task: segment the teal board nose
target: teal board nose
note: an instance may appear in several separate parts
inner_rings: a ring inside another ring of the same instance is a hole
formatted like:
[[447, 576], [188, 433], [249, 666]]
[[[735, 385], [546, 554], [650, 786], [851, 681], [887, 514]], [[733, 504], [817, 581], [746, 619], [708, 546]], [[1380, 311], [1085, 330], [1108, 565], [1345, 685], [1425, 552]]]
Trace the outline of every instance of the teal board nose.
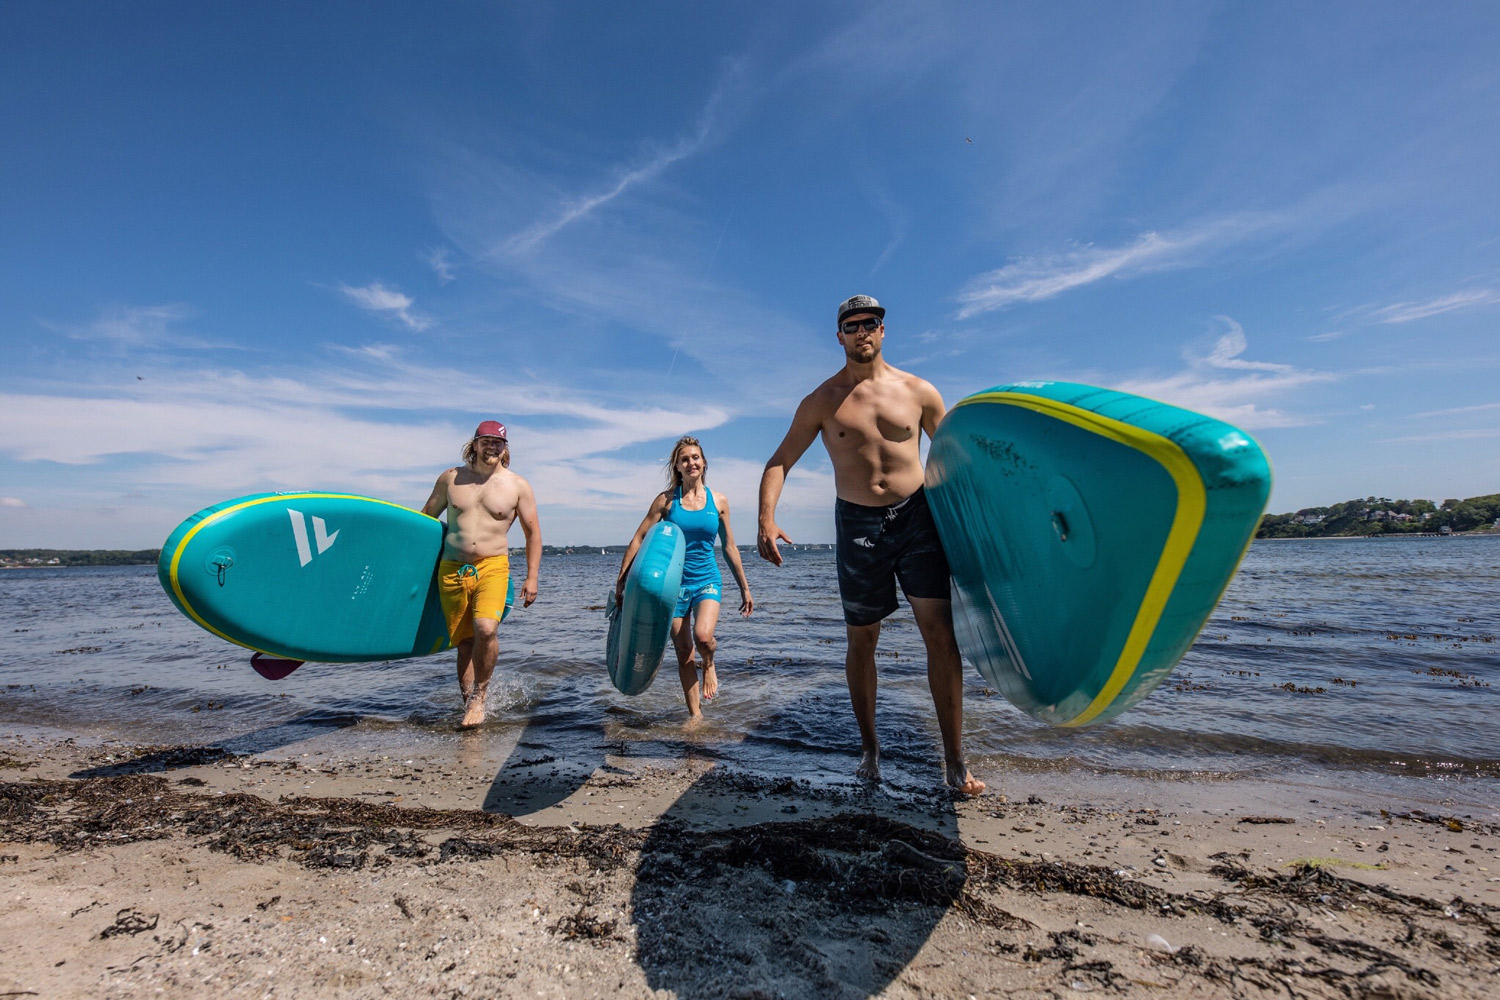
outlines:
[[1271, 472], [1263, 452], [1246, 434], [1220, 420], [1129, 394], [1072, 383], [1046, 382], [998, 386], [963, 399], [948, 413], [934, 437], [926, 468], [929, 498], [953, 575], [955, 626], [962, 651], [987, 681], [1025, 712], [1052, 725], [1080, 726], [1108, 719], [1144, 698], [1174, 668], [1208, 618], [1243, 556], [1268, 499]]
[[306, 661], [353, 662], [423, 655], [445, 648], [450, 642], [436, 590], [436, 569], [443, 538], [442, 523], [417, 511], [377, 499], [341, 494], [305, 492], [246, 496], [211, 506], [187, 518], [165, 542], [158, 566], [159, 581], [179, 609], [202, 627], [230, 641], [281, 658]]

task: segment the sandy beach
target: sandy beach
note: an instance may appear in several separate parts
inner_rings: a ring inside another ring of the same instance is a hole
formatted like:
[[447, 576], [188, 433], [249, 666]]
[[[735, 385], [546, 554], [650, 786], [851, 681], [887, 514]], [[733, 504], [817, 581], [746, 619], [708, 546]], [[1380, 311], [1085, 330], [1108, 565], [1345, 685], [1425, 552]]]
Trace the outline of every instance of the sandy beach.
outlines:
[[0, 743], [0, 997], [346, 996], [855, 998], [1116, 995], [1176, 997], [1492, 997], [1500, 987], [1500, 833], [1490, 816], [1403, 809], [1326, 789], [1205, 780], [1134, 782], [1049, 775], [987, 775], [995, 792], [971, 801], [748, 779], [702, 761], [611, 760], [579, 782], [543, 753], [498, 769], [455, 734], [452, 754], [364, 759], [319, 751], [236, 758], [217, 750], [11, 736]]

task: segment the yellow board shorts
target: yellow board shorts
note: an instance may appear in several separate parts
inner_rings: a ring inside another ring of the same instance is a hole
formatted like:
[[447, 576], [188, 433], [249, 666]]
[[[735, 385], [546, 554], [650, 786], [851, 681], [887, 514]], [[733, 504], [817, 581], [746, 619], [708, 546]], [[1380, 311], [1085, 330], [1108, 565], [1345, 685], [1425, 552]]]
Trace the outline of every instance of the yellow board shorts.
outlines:
[[488, 618], [499, 622], [503, 616], [510, 576], [508, 553], [481, 558], [471, 563], [443, 560], [439, 564], [439, 593], [452, 644], [456, 645], [474, 636], [473, 621], [476, 617]]

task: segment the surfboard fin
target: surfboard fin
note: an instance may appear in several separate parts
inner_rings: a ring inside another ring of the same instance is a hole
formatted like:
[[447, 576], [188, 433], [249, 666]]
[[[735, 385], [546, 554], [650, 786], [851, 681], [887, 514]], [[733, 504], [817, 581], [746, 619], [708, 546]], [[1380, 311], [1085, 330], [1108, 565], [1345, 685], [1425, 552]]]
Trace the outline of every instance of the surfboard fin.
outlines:
[[302, 665], [305, 661], [272, 657], [260, 652], [255, 652], [251, 658], [251, 665], [262, 677], [273, 681], [283, 679]]

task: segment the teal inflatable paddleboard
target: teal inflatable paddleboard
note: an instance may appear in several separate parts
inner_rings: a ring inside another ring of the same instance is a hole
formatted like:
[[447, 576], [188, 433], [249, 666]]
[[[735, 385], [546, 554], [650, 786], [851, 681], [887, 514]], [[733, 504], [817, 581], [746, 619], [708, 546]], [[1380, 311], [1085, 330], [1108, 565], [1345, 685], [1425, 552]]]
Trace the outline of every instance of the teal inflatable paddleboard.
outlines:
[[1081, 726], [1111, 718], [1147, 696], [1182, 658], [1220, 599], [1253, 536], [1269, 496], [1270, 468], [1261, 448], [1243, 432], [1219, 420], [1126, 393], [1066, 382], [1029, 382], [998, 386], [963, 399], [945, 416], [932, 440], [925, 477], [929, 500], [952, 572], [955, 626], [961, 648], [985, 679], [1022, 710], [1051, 725]]
[[373, 498], [333, 493], [305, 492], [250, 495], [210, 506], [186, 519], [165, 541], [158, 563], [159, 581], [178, 609], [207, 631], [246, 648], [293, 661], [357, 662], [427, 655], [451, 646], [438, 595], [436, 570], [443, 543], [444, 523], [415, 510]]
[[678, 525], [664, 521], [652, 526], [636, 555], [627, 573], [621, 604], [616, 607], [613, 591], [609, 595], [607, 609], [609, 620], [606, 655], [610, 678], [619, 691], [627, 695], [639, 694], [651, 684], [658, 670], [669, 638], [672, 616], [680, 591], [685, 548], [683, 533]]

